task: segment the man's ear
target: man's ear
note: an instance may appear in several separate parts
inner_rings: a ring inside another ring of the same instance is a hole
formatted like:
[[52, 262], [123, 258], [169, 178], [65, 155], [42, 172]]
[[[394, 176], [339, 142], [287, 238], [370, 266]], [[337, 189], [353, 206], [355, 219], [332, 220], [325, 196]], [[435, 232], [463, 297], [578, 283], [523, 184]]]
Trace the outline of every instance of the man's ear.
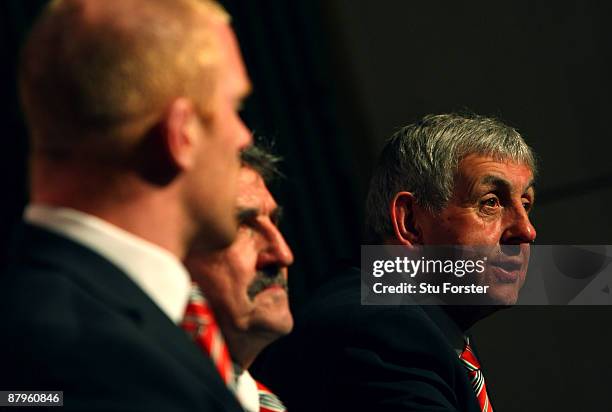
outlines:
[[415, 212], [416, 200], [413, 194], [409, 192], [398, 192], [391, 201], [390, 208], [390, 215], [395, 237], [394, 241], [401, 245], [412, 246], [419, 243], [421, 235], [415, 217]]
[[162, 121], [164, 149], [167, 153], [168, 160], [175, 166], [177, 170], [186, 170], [191, 168], [196, 160], [197, 146], [199, 142], [199, 134], [203, 133], [194, 105], [189, 99], [183, 98], [178, 98], [171, 103]]

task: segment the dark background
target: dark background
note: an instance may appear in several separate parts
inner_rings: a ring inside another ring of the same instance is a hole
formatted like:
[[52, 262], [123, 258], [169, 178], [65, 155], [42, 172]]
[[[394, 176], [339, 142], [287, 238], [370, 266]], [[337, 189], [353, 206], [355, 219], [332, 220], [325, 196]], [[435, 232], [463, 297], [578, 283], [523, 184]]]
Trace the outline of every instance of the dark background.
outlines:
[[[548, 2], [514, 1], [439, 2], [319, 0], [289, 1], [254, 1], [226, 0], [254, 86], [254, 93], [245, 106], [244, 118], [257, 135], [275, 139], [277, 152], [285, 158], [283, 169], [288, 178], [276, 193], [286, 210], [283, 230], [297, 257], [290, 274], [293, 307], [299, 309], [336, 260], [351, 256], [359, 246], [365, 192], [371, 167], [384, 141], [394, 131], [428, 113], [468, 109], [481, 114], [497, 116], [519, 129], [539, 156], [540, 168], [533, 219], [540, 244], [612, 244], [612, 220], [608, 205], [612, 204], [612, 181], [610, 117], [612, 30], [608, 22], [611, 11], [605, 2], [577, 1]], [[609, 388], [612, 381], [612, 310], [607, 307], [547, 307], [543, 308], [517, 308], [500, 312], [473, 328], [496, 411], [552, 410], [610, 410]], [[25, 167], [27, 144], [15, 94], [15, 63], [20, 41], [44, 0], [2, 0], [0, 8], [1, 86], [6, 102], [0, 175], [4, 180], [1, 250], [5, 251], [10, 227], [19, 217], [27, 198]]]

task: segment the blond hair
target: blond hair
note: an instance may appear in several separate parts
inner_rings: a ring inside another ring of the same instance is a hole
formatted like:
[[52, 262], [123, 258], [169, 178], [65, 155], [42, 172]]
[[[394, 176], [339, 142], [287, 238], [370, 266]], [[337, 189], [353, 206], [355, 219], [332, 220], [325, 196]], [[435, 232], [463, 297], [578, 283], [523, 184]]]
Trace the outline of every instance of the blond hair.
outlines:
[[173, 99], [186, 96], [204, 113], [213, 95], [221, 47], [213, 25], [229, 22], [229, 15], [213, 0], [55, 0], [49, 4], [33, 28], [22, 51], [19, 73], [21, 100], [31, 136], [33, 150], [39, 152], [73, 154], [93, 148], [99, 155], [117, 153], [135, 146], [148, 129], [154, 125]]

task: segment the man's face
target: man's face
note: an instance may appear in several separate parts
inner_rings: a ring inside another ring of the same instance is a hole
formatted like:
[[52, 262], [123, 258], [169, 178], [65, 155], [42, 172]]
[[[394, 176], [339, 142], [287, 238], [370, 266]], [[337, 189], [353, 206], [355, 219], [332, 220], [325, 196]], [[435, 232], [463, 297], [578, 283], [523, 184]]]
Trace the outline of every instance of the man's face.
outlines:
[[209, 250], [222, 248], [229, 245], [236, 235], [237, 225], [235, 214], [238, 174], [240, 167], [239, 151], [252, 142], [250, 133], [238, 114], [242, 101], [250, 91], [250, 85], [235, 37], [229, 25], [220, 23], [215, 26], [220, 43], [220, 53], [214, 94], [207, 114], [203, 118], [200, 126], [202, 138], [196, 167], [197, 171], [188, 187], [187, 191], [192, 211], [196, 215], [200, 226], [198, 243]]
[[289, 309], [287, 290], [287, 267], [293, 263], [292, 252], [276, 225], [281, 212], [260, 175], [250, 168], [244, 167], [239, 171], [238, 186], [239, 190], [238, 201], [239, 230], [234, 243], [223, 251], [201, 255], [196, 252], [192, 253], [187, 260], [187, 265], [194, 278], [201, 286], [229, 343], [235, 337], [245, 338], [245, 332], [249, 338], [258, 337], [271, 341], [290, 332], [293, 326], [293, 319]]
[[488, 303], [499, 304], [514, 304], [518, 298], [518, 293], [525, 280], [530, 250], [528, 245], [536, 238], [536, 232], [529, 219], [528, 215], [534, 203], [533, 174], [529, 166], [510, 162], [500, 162], [489, 157], [472, 154], [464, 158], [460, 163], [453, 194], [447, 206], [437, 215], [421, 210], [416, 218], [420, 227], [422, 243], [428, 245], [462, 245], [475, 246], [478, 254], [488, 259], [486, 269], [474, 283], [490, 286], [487, 293]]

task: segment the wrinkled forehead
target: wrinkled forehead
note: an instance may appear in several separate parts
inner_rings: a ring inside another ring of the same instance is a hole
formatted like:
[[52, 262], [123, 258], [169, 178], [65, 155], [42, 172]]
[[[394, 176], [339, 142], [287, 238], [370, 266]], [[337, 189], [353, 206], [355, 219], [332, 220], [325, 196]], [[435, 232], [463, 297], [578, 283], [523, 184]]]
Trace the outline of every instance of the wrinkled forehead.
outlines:
[[256, 171], [249, 167], [242, 167], [239, 173], [237, 207], [241, 209], [253, 208], [258, 210], [260, 214], [270, 214], [277, 206], [276, 202], [269, 191], [262, 177]]
[[532, 151], [527, 145], [523, 144], [513, 148], [506, 148], [502, 147], [492, 148], [483, 147], [465, 151], [463, 151], [460, 147], [457, 154], [457, 167], [459, 167], [464, 160], [468, 158], [488, 158], [496, 162], [504, 164], [509, 164], [511, 163], [525, 166], [529, 168], [534, 175], [537, 174], [536, 160]]
[[508, 158], [495, 157], [490, 155], [471, 154], [466, 156], [460, 161], [455, 178], [455, 189], [470, 189], [477, 185], [482, 186], [502, 186], [519, 191], [525, 191], [533, 187], [534, 181], [534, 174], [531, 165], [525, 162]]

